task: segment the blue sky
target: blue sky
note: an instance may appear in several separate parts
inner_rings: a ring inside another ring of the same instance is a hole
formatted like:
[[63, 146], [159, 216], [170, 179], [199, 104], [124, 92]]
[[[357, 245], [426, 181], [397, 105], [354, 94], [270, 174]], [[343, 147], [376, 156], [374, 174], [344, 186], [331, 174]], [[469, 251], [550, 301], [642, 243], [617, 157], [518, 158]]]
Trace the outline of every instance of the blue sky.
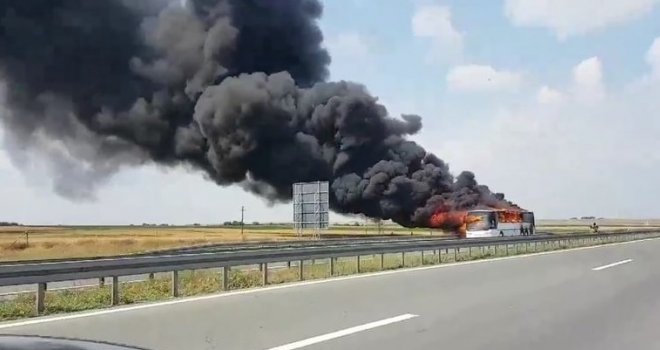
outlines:
[[[362, 0], [325, 1], [325, 10], [322, 27], [328, 40], [344, 35], [356, 35], [362, 39], [369, 53], [368, 60], [355, 65], [355, 57], [335, 53], [332, 68], [333, 78], [362, 81], [376, 94], [382, 96], [402, 96], [403, 100], [414, 101], [418, 107], [432, 109], [426, 112], [437, 114], [437, 107], [445, 106], [461, 110], [469, 106], [473, 96], [448, 96], [444, 77], [452, 65], [445, 62], [427, 62], [432, 39], [415, 37], [410, 20], [420, 8], [436, 6], [445, 7], [450, 11], [452, 23], [457, 31], [463, 34], [463, 56], [457, 63], [487, 64], [499, 69], [522, 72], [531, 80], [551, 85], [563, 85], [570, 81], [570, 71], [578, 62], [596, 55], [608, 69], [604, 81], [615, 86], [624, 84], [643, 74], [649, 69], [643, 58], [656, 36], [660, 35], [660, 6], [653, 7], [649, 12], [625, 23], [616, 23], [583, 35], [575, 35], [559, 39], [551, 27], [518, 27], [505, 15], [505, 1], [452, 0], [424, 1], [382, 0], [377, 7], [373, 6], [374, 1]], [[503, 96], [482, 96], [481, 104], [501, 101]], [[598, 1], [575, 1], [598, 3]]]
[[[425, 129], [413, 138], [451, 164], [452, 171], [473, 170], [479, 180], [546, 219], [586, 215], [641, 218], [660, 217], [656, 199], [660, 184], [655, 178], [660, 169], [660, 115], [660, 0], [326, 0], [321, 26], [333, 59], [330, 78], [360, 81], [387, 106], [392, 114], [415, 113], [422, 115]], [[53, 194], [49, 175], [34, 157], [23, 171], [17, 169], [0, 147], [0, 197], [13, 199], [0, 204], [0, 219], [43, 224], [66, 223], [114, 224], [147, 222], [212, 223], [239, 218], [241, 205], [246, 205], [248, 221], [289, 221], [292, 209], [286, 205], [271, 206], [237, 188], [221, 188], [184, 169], [165, 169], [152, 166], [123, 170], [100, 188], [94, 202], [73, 202]]]

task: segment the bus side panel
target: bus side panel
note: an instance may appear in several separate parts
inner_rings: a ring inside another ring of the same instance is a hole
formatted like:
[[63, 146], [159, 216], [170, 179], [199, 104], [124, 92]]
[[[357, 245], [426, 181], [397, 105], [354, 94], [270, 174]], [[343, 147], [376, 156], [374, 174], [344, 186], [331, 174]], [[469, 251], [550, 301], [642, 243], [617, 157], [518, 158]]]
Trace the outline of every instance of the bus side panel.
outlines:
[[496, 237], [500, 236], [500, 234], [499, 230], [493, 229], [489, 230], [469, 231], [466, 232], [466, 238], [479, 238]]
[[517, 236], [521, 235], [521, 223], [499, 223], [498, 226], [498, 231], [501, 232], [500, 235], [507, 236]]

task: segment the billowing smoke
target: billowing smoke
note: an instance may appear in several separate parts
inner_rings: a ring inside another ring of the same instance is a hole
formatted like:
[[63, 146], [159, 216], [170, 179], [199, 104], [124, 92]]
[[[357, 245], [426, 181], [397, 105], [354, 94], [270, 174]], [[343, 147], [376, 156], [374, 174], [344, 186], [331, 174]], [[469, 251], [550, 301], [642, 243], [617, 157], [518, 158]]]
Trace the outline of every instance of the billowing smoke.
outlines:
[[406, 137], [421, 130], [421, 117], [407, 114], [395, 119], [361, 84], [349, 82], [326, 82], [330, 58], [323, 46], [323, 37], [317, 23], [323, 8], [317, 0], [190, 0], [186, 1], [74, 0], [0, 0], [0, 78], [4, 83], [4, 111], [1, 115], [7, 147], [19, 163], [35, 152], [46, 156], [54, 174], [55, 191], [71, 198], [88, 198], [101, 181], [123, 167], [153, 162], [164, 165], [183, 165], [196, 169], [219, 185], [237, 184], [271, 201], [289, 201], [293, 182], [330, 180], [332, 210], [392, 220], [406, 226], [426, 226], [434, 211], [463, 209], [483, 205], [493, 207], [509, 206], [502, 195], [493, 193], [485, 186], [477, 184], [472, 173], [464, 172], [454, 178], [445, 163]]

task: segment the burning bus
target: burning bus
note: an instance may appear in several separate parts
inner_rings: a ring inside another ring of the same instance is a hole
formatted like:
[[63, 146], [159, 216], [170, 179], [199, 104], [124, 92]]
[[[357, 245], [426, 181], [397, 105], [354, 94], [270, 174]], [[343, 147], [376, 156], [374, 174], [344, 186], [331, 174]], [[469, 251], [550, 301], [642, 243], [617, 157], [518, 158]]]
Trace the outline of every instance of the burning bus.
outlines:
[[479, 237], [513, 236], [520, 235], [526, 236], [535, 234], [535, 222], [533, 212], [527, 211], [500, 209], [483, 209], [481, 210], [474, 210], [466, 212], [466, 226], [463, 236], [468, 238]]
[[519, 209], [503, 209], [487, 208], [462, 211], [444, 211], [436, 212], [431, 218], [429, 223], [431, 227], [455, 230], [460, 238], [467, 238], [509, 236], [515, 236], [520, 235], [525, 236], [535, 234], [535, 221], [533, 212]]

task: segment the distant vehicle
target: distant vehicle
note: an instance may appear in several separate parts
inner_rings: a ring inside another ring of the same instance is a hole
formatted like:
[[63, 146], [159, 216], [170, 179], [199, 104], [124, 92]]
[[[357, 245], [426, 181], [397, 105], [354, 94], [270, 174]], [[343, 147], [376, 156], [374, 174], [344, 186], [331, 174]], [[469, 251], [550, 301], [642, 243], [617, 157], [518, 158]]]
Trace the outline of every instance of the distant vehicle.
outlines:
[[526, 236], [535, 234], [535, 224], [534, 213], [529, 211], [492, 209], [486, 209], [482, 210], [476, 210], [468, 211], [466, 222], [467, 222], [465, 236], [466, 238], [516, 236]]

